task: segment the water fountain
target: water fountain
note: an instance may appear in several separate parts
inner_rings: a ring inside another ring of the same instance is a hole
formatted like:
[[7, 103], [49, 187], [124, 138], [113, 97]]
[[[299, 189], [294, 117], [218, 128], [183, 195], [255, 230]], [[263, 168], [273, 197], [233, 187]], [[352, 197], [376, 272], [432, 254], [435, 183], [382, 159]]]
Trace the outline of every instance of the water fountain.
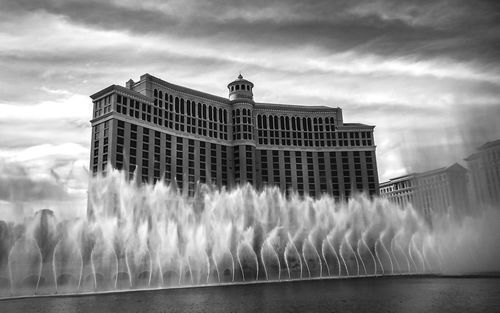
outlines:
[[51, 210], [43, 210], [19, 224], [0, 220], [0, 297], [97, 292], [151, 288], [160, 288], [305, 279], [343, 278], [348, 277], [441, 273], [444, 267], [451, 267], [457, 256], [464, 263], [478, 262], [482, 257], [475, 246], [482, 240], [480, 236], [469, 242], [463, 241], [453, 244], [453, 229], [467, 223], [460, 221], [435, 222], [433, 228], [411, 207], [398, 207], [380, 199], [369, 199], [360, 194], [347, 202], [337, 202], [326, 196], [319, 199], [303, 198], [297, 195], [285, 196], [276, 188], [269, 188], [259, 192], [247, 185], [230, 191], [219, 191], [205, 185], [199, 185], [194, 197], [189, 198], [179, 193], [177, 188], [160, 183], [153, 185], [140, 185], [126, 180], [122, 172], [110, 171], [109, 176], [92, 178], [89, 190], [89, 211], [87, 216], [68, 220], [60, 220]]

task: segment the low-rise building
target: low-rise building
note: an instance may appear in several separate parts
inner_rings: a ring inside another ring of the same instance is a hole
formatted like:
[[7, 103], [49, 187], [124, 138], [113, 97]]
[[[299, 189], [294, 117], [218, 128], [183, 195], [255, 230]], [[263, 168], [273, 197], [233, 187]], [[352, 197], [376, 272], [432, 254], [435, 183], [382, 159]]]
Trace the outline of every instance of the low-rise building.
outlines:
[[476, 205], [482, 206], [486, 205], [500, 208], [500, 139], [486, 143], [477, 149], [477, 152], [471, 155], [465, 159], [470, 172], [470, 181], [472, 196]]
[[429, 216], [436, 213], [441, 214], [448, 214], [458, 216], [462, 216], [468, 213], [469, 203], [469, 199], [467, 189], [467, 169], [457, 163], [450, 166], [420, 173], [415, 173], [391, 179], [388, 181], [380, 184], [380, 195], [392, 202], [402, 205], [406, 205], [410, 204], [425, 216]]

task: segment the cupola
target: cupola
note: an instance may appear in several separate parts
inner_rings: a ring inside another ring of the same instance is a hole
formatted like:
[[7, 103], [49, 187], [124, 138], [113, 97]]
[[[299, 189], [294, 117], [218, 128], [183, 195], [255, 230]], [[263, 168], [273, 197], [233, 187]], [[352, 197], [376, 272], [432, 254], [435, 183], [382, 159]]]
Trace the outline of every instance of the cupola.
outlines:
[[251, 82], [243, 78], [243, 77], [240, 73], [236, 80], [228, 84], [229, 94], [229, 100], [253, 100], [253, 91], [254, 84]]

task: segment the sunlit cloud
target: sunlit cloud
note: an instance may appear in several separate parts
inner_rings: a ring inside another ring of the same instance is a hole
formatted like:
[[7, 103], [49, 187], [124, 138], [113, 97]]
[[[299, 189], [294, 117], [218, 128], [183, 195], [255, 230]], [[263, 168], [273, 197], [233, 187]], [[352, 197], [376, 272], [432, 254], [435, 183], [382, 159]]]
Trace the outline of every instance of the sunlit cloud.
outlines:
[[[56, 173], [68, 190], [84, 190], [89, 157], [91, 105], [89, 95], [112, 84], [122, 84], [147, 72], [171, 82], [221, 96], [227, 96], [226, 84], [240, 72], [255, 83], [255, 101], [342, 107], [345, 122], [360, 122], [376, 126], [375, 133], [380, 178], [384, 180], [424, 166], [432, 167], [459, 160], [467, 151], [483, 141], [500, 137], [500, 114], [493, 108], [500, 107], [500, 64], [495, 40], [500, 34], [499, 26], [494, 22], [496, 5], [486, 1], [456, 1], [452, 7], [448, 1], [398, 1], [394, 0], [364, 1], [201, 1], [197, 0], [97, 1], [15, 1], [5, 0], [0, 15], [0, 161], [11, 165], [22, 164], [32, 180], [53, 180]], [[422, 156], [419, 151], [437, 151], [440, 146], [454, 147], [437, 153], [441, 158]], [[468, 143], [459, 148], [465, 137]]]

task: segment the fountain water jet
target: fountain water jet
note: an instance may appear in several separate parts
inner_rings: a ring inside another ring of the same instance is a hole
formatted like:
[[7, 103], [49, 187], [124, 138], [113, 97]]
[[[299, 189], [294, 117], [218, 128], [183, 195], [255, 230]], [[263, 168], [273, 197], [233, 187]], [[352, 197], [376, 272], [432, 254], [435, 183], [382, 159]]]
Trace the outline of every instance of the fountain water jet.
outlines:
[[[194, 198], [178, 192], [176, 186], [159, 183], [154, 186], [130, 182], [120, 173], [111, 169], [106, 177], [98, 176], [92, 179], [89, 191], [89, 215], [71, 220], [61, 220], [56, 213], [42, 211], [17, 223], [0, 221], [0, 295], [10, 294], [18, 295], [83, 292], [138, 288], [190, 286], [214, 283], [230, 283], [266, 280], [296, 279], [388, 274], [431, 273], [456, 269], [469, 264], [479, 267], [484, 259], [493, 259], [499, 250], [493, 244], [485, 245], [484, 251], [477, 251], [490, 236], [473, 235], [482, 230], [475, 218], [462, 223], [435, 218], [431, 224], [411, 206], [399, 207], [380, 199], [355, 196], [346, 203], [338, 202], [326, 196], [317, 200], [292, 194], [288, 197], [275, 188], [268, 188], [260, 192], [246, 185], [230, 191], [200, 185]], [[490, 215], [486, 220], [495, 225], [496, 215]], [[453, 233], [466, 234], [457, 239], [453, 238]]]
[[335, 257], [337, 261], [338, 269], [338, 275], [340, 278], [341, 274], [341, 266], [339, 258], [336, 251], [333, 246], [328, 236], [326, 239], [328, 243], [328, 244], [333, 252]]
[[379, 255], [377, 247], [378, 249], [379, 245], [379, 240], [376, 240], [375, 242], [375, 246], [374, 251], [375, 249], [375, 255], [378, 262], [380, 266], [382, 273], [383, 276], [385, 273], [385, 271]]
[[364, 270], [365, 275], [369, 274], [368, 273], [365, 265], [365, 262], [364, 262], [360, 252], [360, 248], [362, 241], [360, 238], [357, 243], [357, 246], [356, 251], [359, 257]]

